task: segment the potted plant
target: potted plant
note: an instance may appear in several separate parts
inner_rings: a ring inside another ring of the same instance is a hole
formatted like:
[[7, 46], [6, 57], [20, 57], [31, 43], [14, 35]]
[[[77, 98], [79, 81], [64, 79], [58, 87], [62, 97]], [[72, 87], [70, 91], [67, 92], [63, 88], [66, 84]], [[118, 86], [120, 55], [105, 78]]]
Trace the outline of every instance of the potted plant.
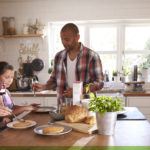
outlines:
[[95, 96], [94, 94], [90, 94], [91, 98], [89, 105], [89, 110], [95, 112], [96, 112], [96, 117], [98, 132], [99, 134], [108, 135], [112, 135], [114, 134], [114, 130], [117, 118], [117, 111], [121, 111], [123, 109], [122, 100], [117, 97], [105, 96]]
[[114, 70], [113, 69], [112, 76], [112, 80], [116, 82], [117, 82], [117, 80], [118, 72]]
[[48, 73], [51, 74], [53, 70], [54, 65], [54, 61], [53, 58], [50, 62], [50, 66], [48, 70]]
[[141, 71], [143, 79], [147, 82], [149, 82], [150, 78], [149, 80], [150, 68], [150, 54], [146, 56], [145, 57], [144, 61], [140, 64]]

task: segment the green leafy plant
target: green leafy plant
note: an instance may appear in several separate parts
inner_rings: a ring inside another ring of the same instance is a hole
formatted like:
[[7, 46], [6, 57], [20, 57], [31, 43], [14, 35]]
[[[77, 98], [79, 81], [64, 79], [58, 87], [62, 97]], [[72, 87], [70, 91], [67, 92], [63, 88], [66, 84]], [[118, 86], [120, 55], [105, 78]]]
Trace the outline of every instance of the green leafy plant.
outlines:
[[115, 76], [119, 75], [118, 74], [118, 72], [113, 70], [113, 71], [112, 75]]
[[140, 66], [141, 68], [146, 69], [150, 68], [150, 54], [146, 56], [145, 55], [145, 60]]
[[85, 95], [84, 93], [83, 98], [90, 98], [92, 94], [93, 95], [96, 95], [90, 91], [90, 86], [94, 83], [88, 83], [90, 84], [86, 84], [85, 87]]
[[117, 97], [105, 96], [95, 96], [94, 94], [90, 94], [90, 98], [91, 98], [89, 105], [89, 110], [94, 112], [98, 112], [102, 114], [106, 112], [114, 112], [118, 111], [123, 110], [122, 100], [121, 99]]
[[54, 65], [54, 61], [53, 58], [50, 62], [50, 66], [48, 70], [48, 73], [51, 74], [53, 70]]

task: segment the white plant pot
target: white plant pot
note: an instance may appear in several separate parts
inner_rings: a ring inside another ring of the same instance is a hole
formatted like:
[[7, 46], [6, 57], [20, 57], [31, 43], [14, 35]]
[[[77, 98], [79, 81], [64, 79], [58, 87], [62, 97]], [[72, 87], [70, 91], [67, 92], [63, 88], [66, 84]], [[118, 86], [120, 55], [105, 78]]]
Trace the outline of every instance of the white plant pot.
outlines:
[[150, 68], [148, 69], [142, 69], [142, 77], [145, 82], [150, 82]]
[[116, 123], [117, 117], [117, 113], [115, 112], [107, 112], [103, 114], [101, 114], [97, 112], [96, 115], [97, 126], [98, 130], [98, 134], [107, 135], [113, 135], [114, 133]]

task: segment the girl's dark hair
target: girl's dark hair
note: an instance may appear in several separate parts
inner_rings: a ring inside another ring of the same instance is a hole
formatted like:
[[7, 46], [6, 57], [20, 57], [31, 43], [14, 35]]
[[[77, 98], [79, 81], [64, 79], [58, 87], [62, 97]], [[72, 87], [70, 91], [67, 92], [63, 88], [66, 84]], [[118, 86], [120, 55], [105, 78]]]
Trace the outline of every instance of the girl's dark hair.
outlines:
[[62, 27], [61, 32], [62, 32], [70, 30], [74, 33], [77, 34], [79, 34], [79, 30], [77, 26], [78, 25], [76, 25], [73, 23], [68, 23], [66, 24]]
[[0, 75], [4, 74], [6, 70], [13, 70], [14, 69], [13, 66], [8, 63], [4, 61], [1, 61], [0, 64]]

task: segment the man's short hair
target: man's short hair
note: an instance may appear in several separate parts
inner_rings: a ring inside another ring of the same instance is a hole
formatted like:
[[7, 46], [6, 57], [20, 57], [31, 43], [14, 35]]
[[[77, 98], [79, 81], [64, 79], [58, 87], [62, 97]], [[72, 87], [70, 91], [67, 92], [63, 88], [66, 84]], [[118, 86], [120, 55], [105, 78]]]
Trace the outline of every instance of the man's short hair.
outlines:
[[77, 26], [78, 25], [76, 25], [73, 23], [68, 23], [66, 24], [62, 27], [61, 32], [64, 32], [70, 30], [74, 33], [77, 34], [79, 34], [79, 30]]

